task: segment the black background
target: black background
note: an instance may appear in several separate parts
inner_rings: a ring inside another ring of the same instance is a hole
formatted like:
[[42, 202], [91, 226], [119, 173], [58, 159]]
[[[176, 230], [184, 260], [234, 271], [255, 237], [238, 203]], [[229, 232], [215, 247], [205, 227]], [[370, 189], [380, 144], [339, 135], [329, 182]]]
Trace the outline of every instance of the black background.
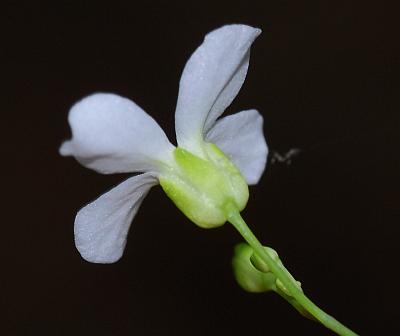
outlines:
[[1, 247], [1, 331], [5, 335], [332, 335], [325, 328], [299, 316], [286, 302], [272, 294], [248, 294], [238, 287], [233, 278], [230, 265], [233, 248], [241, 239], [229, 224], [214, 230], [203, 230], [190, 223], [157, 187], [150, 192], [134, 221], [124, 257], [114, 265], [98, 265], [84, 262], [73, 245], [73, 220], [78, 209], [124, 179], [127, 176], [102, 176], [82, 167], [72, 159], [58, 156], [58, 146], [71, 135], [66, 119], [70, 106], [85, 95], [99, 91], [114, 92], [132, 99], [157, 120], [174, 142], [174, 112], [180, 75], [186, 61], [208, 32], [227, 23], [243, 23], [262, 28], [263, 32], [253, 46], [248, 77], [241, 91], [227, 113], [256, 107], [265, 118], [265, 132], [270, 149], [284, 152], [294, 147], [304, 149], [291, 165], [269, 164], [260, 183], [251, 189], [251, 197], [243, 216], [262, 241], [275, 249], [311, 298], [335, 317], [363, 335], [394, 335], [398, 326], [398, 244], [400, 211], [399, 172], [399, 32], [397, 9], [386, 2], [362, 1], [338, 1], [180, 2], [80, 2], [35, 3], [12, 2], [1, 7], [2, 94], [2, 140], [3, 196]]

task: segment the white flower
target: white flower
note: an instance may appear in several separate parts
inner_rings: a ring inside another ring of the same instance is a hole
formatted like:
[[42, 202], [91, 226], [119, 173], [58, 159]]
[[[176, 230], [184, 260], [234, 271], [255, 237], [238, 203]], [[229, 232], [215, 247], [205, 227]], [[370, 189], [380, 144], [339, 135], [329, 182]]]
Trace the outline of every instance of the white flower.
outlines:
[[248, 69], [250, 46], [261, 31], [245, 25], [228, 25], [209, 33], [202, 44], [189, 59], [181, 76], [175, 119], [178, 148], [172, 145], [161, 128], [151, 117], [132, 101], [113, 94], [98, 93], [85, 98], [74, 105], [69, 112], [69, 122], [72, 129], [72, 139], [63, 143], [59, 151], [63, 156], [72, 155], [83, 165], [103, 174], [134, 172], [145, 172], [128, 179], [79, 211], [75, 221], [75, 243], [83, 258], [91, 262], [108, 263], [117, 261], [122, 255], [130, 225], [143, 200], [152, 186], [160, 183], [168, 195], [185, 214], [197, 224], [204, 227], [214, 227], [225, 223], [224, 208], [228, 202], [240, 211], [245, 207], [248, 197], [247, 184], [256, 184], [264, 171], [268, 149], [262, 131], [263, 117], [255, 110], [248, 110], [217, 120], [239, 91], [244, 81]]

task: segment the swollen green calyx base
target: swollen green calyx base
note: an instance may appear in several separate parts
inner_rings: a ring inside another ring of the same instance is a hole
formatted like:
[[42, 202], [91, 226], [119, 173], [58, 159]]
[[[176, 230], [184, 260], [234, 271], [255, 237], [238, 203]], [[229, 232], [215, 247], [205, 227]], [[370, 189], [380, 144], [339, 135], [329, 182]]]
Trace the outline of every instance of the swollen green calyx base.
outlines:
[[247, 184], [240, 172], [230, 160], [216, 145], [209, 143], [203, 143], [203, 149], [204, 157], [197, 156], [184, 149], [177, 147], [174, 152], [175, 166], [161, 175], [160, 180], [160, 184], [168, 196], [185, 215], [192, 221], [199, 226], [205, 228], [213, 228], [223, 225], [228, 219], [227, 207], [233, 205], [237, 211], [243, 210], [247, 203], [249, 195]]

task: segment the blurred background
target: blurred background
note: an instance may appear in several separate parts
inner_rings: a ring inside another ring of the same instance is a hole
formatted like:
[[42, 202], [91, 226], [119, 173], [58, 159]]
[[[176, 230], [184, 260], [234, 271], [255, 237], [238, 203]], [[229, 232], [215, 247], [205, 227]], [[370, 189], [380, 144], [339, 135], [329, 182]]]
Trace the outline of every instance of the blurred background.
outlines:
[[302, 149], [290, 164], [269, 162], [260, 184], [251, 188], [251, 197], [243, 215], [261, 241], [277, 250], [285, 264], [314, 301], [342, 322], [363, 335], [398, 334], [398, 245], [400, 212], [399, 169], [399, 67], [400, 63], [398, 10], [387, 2], [363, 1], [339, 1], [175, 2], [167, 1], [57, 2], [10, 2], [2, 5], [1, 18], [2, 111], [3, 213], [1, 241], [1, 335], [333, 335], [330, 331], [302, 317], [279, 297], [272, 294], [249, 294], [239, 288], [232, 275], [231, 261], [234, 245], [242, 240], [229, 224], [214, 230], [201, 230], [183, 216], [157, 186], [151, 190], [134, 221], [123, 258], [113, 265], [97, 265], [83, 261], [73, 244], [73, 225], [75, 214], [81, 207], [126, 178], [122, 175], [103, 176], [82, 167], [74, 159], [59, 157], [59, 144], [71, 135], [67, 120], [68, 109], [79, 99], [94, 92], [114, 92], [132, 99], [158, 121], [174, 143], [174, 113], [181, 71], [191, 53], [199, 46], [207, 32], [229, 23], [242, 23], [261, 28], [263, 32], [253, 45], [248, 76], [241, 91], [226, 114], [256, 107], [265, 118], [264, 128], [270, 151], [283, 154], [292, 148]]

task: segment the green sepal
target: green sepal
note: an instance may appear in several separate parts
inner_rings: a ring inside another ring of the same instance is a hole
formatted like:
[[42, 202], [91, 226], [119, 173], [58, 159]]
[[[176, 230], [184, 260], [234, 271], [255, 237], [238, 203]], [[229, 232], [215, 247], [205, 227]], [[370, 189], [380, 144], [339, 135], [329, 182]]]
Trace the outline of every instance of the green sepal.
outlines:
[[167, 195], [186, 216], [197, 225], [204, 228], [212, 228], [220, 226], [226, 222], [228, 214], [226, 209], [228, 204], [233, 204], [238, 211], [241, 211], [246, 205], [248, 198], [248, 187], [240, 172], [218, 147], [213, 144], [208, 143], [204, 143], [203, 150], [205, 156], [201, 157], [197, 156], [184, 149], [179, 147], [174, 150], [174, 157], [176, 166], [165, 172], [159, 178], [161, 186]]

